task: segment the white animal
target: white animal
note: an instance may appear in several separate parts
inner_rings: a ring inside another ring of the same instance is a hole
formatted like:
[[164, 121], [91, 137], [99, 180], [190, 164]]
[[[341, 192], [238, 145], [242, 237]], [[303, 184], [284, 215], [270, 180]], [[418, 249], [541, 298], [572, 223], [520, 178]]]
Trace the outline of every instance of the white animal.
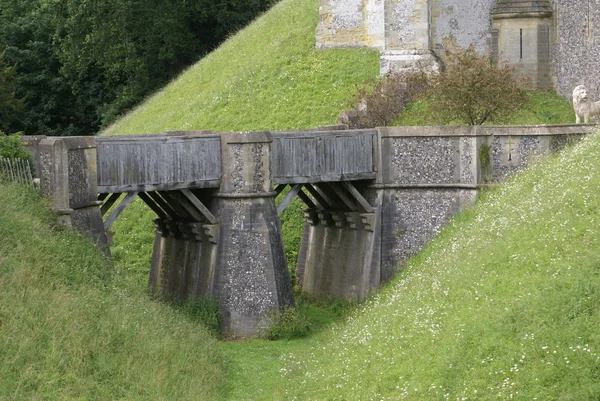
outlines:
[[590, 117], [600, 115], [600, 102], [591, 102], [589, 99], [587, 89], [582, 85], [578, 85], [573, 91], [573, 105], [576, 116], [576, 122], [577, 124], [581, 123], [581, 118], [583, 117], [586, 124], [590, 122]]

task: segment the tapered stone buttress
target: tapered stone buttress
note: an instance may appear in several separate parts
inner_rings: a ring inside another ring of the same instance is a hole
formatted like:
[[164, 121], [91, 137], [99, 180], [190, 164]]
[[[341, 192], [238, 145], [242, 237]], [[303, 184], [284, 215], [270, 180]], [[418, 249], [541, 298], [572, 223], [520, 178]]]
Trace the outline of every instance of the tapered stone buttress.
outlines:
[[294, 305], [293, 294], [282, 241], [281, 228], [274, 201], [276, 194], [272, 191], [271, 150], [272, 139], [270, 133], [228, 133], [221, 136], [223, 174], [220, 190], [213, 202], [213, 209], [219, 221], [220, 228], [216, 260], [214, 293], [220, 300], [222, 311], [222, 333], [238, 336], [254, 336], [269, 323], [267, 316], [270, 312]]
[[227, 133], [221, 135], [221, 160], [222, 178], [219, 190], [205, 190], [202, 197], [215, 221], [209, 222], [204, 218], [193, 217], [184, 210], [185, 201], [175, 192], [163, 192], [159, 195], [170, 202], [171, 215], [155, 218], [156, 234], [149, 281], [150, 288], [163, 296], [187, 299], [213, 297], [219, 300], [221, 311], [221, 334], [244, 337], [251, 337], [260, 334], [261, 329], [269, 324], [268, 313], [293, 305], [293, 294], [283, 247], [280, 223], [274, 203], [275, 194], [272, 190], [271, 167], [271, 136], [267, 133]]

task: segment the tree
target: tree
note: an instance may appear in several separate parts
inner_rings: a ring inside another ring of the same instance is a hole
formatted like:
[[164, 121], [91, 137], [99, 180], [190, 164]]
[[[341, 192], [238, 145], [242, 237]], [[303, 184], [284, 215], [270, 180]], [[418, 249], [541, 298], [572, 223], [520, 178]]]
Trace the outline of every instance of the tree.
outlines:
[[431, 76], [429, 80], [430, 88], [428, 92], [433, 98], [433, 109], [443, 123], [454, 122], [471, 125], [479, 125], [511, 115], [523, 107], [528, 101], [527, 93], [530, 86], [530, 81], [524, 78], [517, 79], [513, 77], [514, 69], [506, 63], [496, 63], [491, 54], [479, 55], [472, 44], [468, 49], [459, 49], [447, 51], [447, 61], [445, 70], [438, 74]]
[[6, 64], [14, 67], [14, 98], [26, 100], [27, 105], [22, 116], [9, 131], [23, 131], [27, 134], [56, 135], [84, 135], [93, 134], [173, 78], [183, 70], [213, 49], [232, 32], [240, 28], [272, 4], [272, 0], [5, 0], [0, 0], [0, 52], [4, 52]]
[[4, 131], [9, 132], [12, 130], [17, 123], [23, 110], [24, 104], [22, 100], [16, 97], [15, 92], [15, 69], [12, 67], [8, 67], [4, 62], [4, 58], [2, 53], [0, 53], [0, 132]]

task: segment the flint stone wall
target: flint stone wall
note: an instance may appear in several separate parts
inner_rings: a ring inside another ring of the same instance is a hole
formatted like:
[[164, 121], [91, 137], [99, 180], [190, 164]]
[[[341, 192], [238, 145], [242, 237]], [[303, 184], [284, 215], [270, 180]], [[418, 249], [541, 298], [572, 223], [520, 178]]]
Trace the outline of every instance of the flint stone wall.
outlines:
[[570, 126], [453, 127], [391, 127], [378, 129], [379, 140], [382, 151], [377, 182], [372, 187], [380, 191], [381, 222], [381, 280], [385, 281], [392, 277], [405, 262], [421, 250], [457, 212], [474, 204], [479, 188], [502, 182], [510, 175], [522, 170], [535, 157], [557, 149], [591, 132], [592, 126]]

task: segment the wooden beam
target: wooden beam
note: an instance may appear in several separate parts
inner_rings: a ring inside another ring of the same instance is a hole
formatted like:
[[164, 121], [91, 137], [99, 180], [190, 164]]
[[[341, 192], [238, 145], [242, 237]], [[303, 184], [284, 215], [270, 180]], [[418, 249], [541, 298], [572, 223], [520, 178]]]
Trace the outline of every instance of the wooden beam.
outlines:
[[116, 207], [108, 218], [104, 223], [104, 227], [107, 232], [112, 225], [117, 219], [120, 215], [135, 198], [138, 192], [129, 192], [125, 197], [121, 203]]
[[316, 193], [318, 193], [328, 206], [328, 209], [334, 209], [338, 207], [339, 202], [333, 197], [332, 196], [331, 191], [327, 186], [322, 183], [318, 184], [313, 184], [313, 187]]
[[281, 184], [276, 186], [275, 191], [278, 194], [276, 195], [280, 195], [282, 191], [286, 188], [288, 184]]
[[149, 192], [148, 194], [151, 199], [159, 206], [164, 210], [171, 219], [176, 221], [180, 220], [180, 219], [176, 211], [161, 197], [159, 193], [155, 192]]
[[298, 197], [305, 203], [308, 208], [313, 208], [313, 209], [317, 207], [311, 198], [305, 194], [303, 190], [301, 189], [298, 193]]
[[278, 216], [282, 216], [281, 215], [287, 207], [292, 200], [296, 197], [301, 190], [302, 188], [302, 184], [298, 184], [292, 187], [292, 188], [284, 198], [278, 206], [277, 209]]
[[355, 202], [353, 202], [339, 185], [339, 183], [327, 183], [327, 185], [350, 211], [357, 211], [358, 208]]
[[101, 215], [104, 216], [108, 211], [120, 197], [121, 197], [122, 193], [112, 193], [108, 198], [102, 205], [101, 208]]
[[179, 190], [186, 188], [198, 189], [215, 188], [219, 188], [220, 184], [220, 180], [211, 180], [207, 181], [196, 181], [166, 184], [147, 184], [115, 185], [98, 185], [98, 193], [106, 193], [129, 192], [135, 191], [140, 192], [167, 191]]
[[184, 189], [179, 192], [191, 203], [197, 208], [208, 221], [211, 224], [217, 224], [218, 220], [202, 202], [188, 189]]
[[166, 200], [167, 200], [180, 217], [181, 217], [185, 220], [192, 220], [198, 222], [202, 221], [203, 217], [201, 213], [197, 210], [190, 203], [183, 195], [180, 191], [169, 191], [167, 192], [161, 192], [161, 196]]
[[374, 213], [375, 210], [370, 204], [355, 187], [351, 182], [345, 181], [341, 183], [344, 188], [353, 196], [365, 213]]
[[168, 217], [165, 211], [147, 194], [143, 192], [139, 192], [138, 195], [146, 204], [149, 207], [155, 212], [158, 217], [162, 219], [166, 219]]
[[334, 205], [332, 204], [330, 205], [325, 198], [324, 199], [321, 195], [312, 184], [305, 184], [305, 187], [315, 200], [322, 210], [328, 209]]

